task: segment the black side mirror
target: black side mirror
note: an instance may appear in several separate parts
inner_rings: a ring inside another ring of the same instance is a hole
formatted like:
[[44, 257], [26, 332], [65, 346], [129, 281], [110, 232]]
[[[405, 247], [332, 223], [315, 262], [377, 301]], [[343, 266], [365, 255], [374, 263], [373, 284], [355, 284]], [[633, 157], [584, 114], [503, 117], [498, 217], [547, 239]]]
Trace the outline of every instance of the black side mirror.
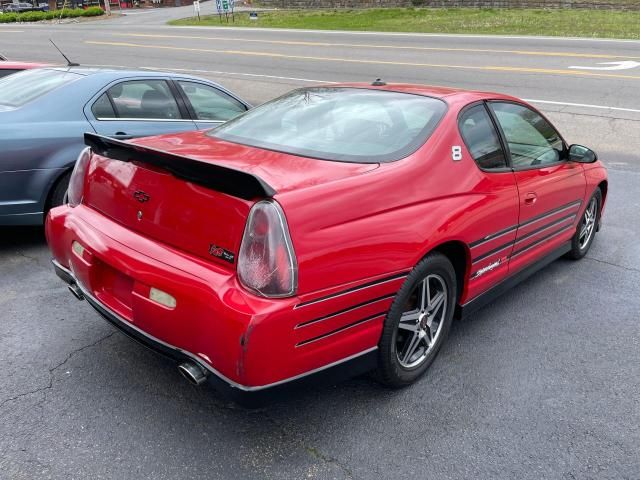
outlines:
[[569, 147], [569, 160], [574, 162], [585, 163], [591, 163], [596, 162], [598, 158], [596, 153], [592, 150], [586, 147], [581, 145], [574, 144]]

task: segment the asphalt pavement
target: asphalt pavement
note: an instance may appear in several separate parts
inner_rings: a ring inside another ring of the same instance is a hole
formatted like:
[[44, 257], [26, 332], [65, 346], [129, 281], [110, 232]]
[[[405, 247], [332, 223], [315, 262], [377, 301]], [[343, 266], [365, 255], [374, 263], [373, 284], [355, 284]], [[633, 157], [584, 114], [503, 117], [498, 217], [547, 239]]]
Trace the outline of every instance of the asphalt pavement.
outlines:
[[53, 273], [41, 229], [0, 229], [0, 391], [0, 479], [59, 478], [283, 478], [399, 478], [640, 479], [640, 199], [640, 62], [640, 42], [502, 37], [382, 34], [164, 27], [165, 20], [190, 14], [190, 7], [137, 12], [115, 19], [64, 25], [0, 25], [0, 50], [11, 58], [58, 62], [60, 56], [47, 44], [50, 37], [74, 60], [84, 64], [119, 65], [186, 71], [217, 80], [257, 104], [295, 87], [325, 82], [368, 81], [381, 77], [390, 82], [413, 82], [506, 92], [532, 101], [557, 124], [569, 142], [593, 146], [610, 169], [610, 192], [603, 226], [588, 257], [578, 262], [559, 260], [466, 320], [454, 324], [449, 340], [426, 376], [411, 388], [390, 392], [365, 376], [328, 387], [304, 389], [258, 410], [247, 410], [225, 400], [209, 388], [194, 388], [179, 376], [175, 366], [114, 331], [84, 302], [77, 302]]

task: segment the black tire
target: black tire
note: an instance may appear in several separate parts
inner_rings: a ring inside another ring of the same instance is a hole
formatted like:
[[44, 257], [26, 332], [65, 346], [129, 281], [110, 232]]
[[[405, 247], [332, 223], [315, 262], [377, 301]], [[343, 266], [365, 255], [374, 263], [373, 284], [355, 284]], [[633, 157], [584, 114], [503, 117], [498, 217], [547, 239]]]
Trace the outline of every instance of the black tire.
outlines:
[[47, 207], [47, 211], [53, 208], [65, 204], [65, 198], [71, 176], [71, 172], [69, 172], [64, 174], [59, 178], [54, 187], [50, 195], [49, 200]]
[[[598, 187], [594, 192], [587, 203], [585, 210], [577, 226], [576, 231], [571, 241], [571, 250], [567, 252], [566, 257], [574, 260], [578, 260], [584, 257], [589, 250], [595, 238], [598, 228], [600, 220], [600, 214], [602, 202], [602, 193]], [[592, 224], [588, 239], [584, 241], [581, 234], [583, 226], [585, 225], [592, 200], [595, 201], [595, 217]]]
[[[378, 356], [378, 368], [375, 374], [375, 378], [384, 385], [394, 388], [406, 386], [414, 382], [425, 373], [437, 355], [449, 332], [453, 318], [455, 306], [457, 301], [457, 291], [455, 271], [450, 261], [443, 255], [436, 252], [428, 255], [413, 269], [400, 289], [386, 317], [379, 345]], [[416, 300], [416, 291], [422, 284], [424, 280], [429, 278], [436, 279], [439, 285], [444, 285], [443, 291], [446, 287], [446, 298], [441, 302], [447, 309], [442, 313], [442, 324], [429, 347], [423, 346], [420, 363], [409, 368], [401, 362], [397, 344], [403, 342], [402, 335], [414, 335], [399, 329], [401, 316], [414, 306], [410, 305]]]

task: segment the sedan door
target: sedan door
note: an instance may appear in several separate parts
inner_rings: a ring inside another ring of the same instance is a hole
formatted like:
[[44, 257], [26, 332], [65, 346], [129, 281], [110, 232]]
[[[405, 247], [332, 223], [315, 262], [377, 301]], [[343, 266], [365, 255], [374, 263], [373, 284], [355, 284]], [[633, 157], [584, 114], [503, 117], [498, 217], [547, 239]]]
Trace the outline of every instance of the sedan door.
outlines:
[[554, 127], [541, 114], [526, 106], [515, 102], [491, 101], [489, 106], [496, 119], [508, 151], [518, 187], [520, 208], [518, 229], [513, 250], [511, 254], [509, 272], [513, 273], [552, 252], [562, 244], [570, 239], [574, 233], [585, 194], [586, 186], [584, 171], [581, 165], [568, 160], [567, 148], [562, 138]]
[[176, 97], [173, 85], [164, 78], [148, 78], [146, 79], [129, 79], [112, 84], [107, 88], [85, 107], [85, 114], [98, 134], [120, 139], [126, 139], [138, 137], [196, 130], [196, 125], [189, 116], [180, 96]]

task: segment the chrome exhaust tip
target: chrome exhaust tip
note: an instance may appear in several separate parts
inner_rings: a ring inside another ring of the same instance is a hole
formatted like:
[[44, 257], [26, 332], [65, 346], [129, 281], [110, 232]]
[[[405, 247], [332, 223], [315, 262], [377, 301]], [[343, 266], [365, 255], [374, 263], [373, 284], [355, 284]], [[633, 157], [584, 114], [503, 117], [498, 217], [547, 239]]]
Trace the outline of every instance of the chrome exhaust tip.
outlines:
[[77, 284], [73, 283], [68, 285], [68, 288], [71, 293], [76, 297], [76, 299], [81, 301], [84, 300], [84, 296], [81, 290], [78, 286]]
[[208, 375], [208, 371], [202, 366], [195, 362], [188, 361], [181, 364], [178, 367], [179, 372], [192, 384], [198, 386], [205, 382]]

